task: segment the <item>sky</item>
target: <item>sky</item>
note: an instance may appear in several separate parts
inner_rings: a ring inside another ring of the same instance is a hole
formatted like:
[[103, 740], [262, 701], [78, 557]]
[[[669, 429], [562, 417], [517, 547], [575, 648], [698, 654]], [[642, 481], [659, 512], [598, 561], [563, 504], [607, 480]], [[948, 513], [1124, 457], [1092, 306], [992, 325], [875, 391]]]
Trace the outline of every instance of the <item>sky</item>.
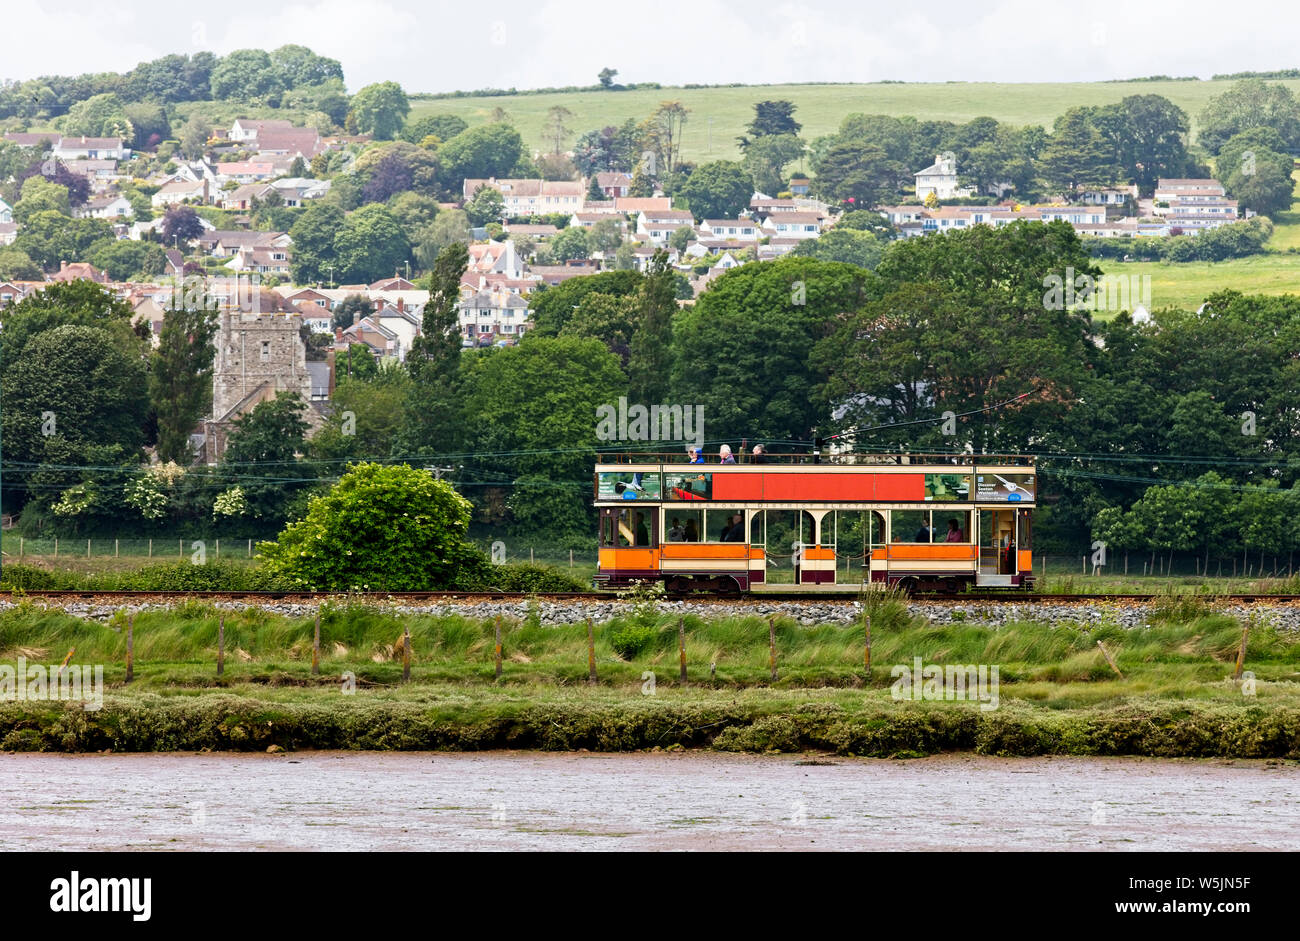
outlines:
[[250, 6], [176, 4], [173, 0], [4, 0], [5, 21], [23, 41], [0, 43], [0, 79], [26, 79], [40, 75], [129, 70], [139, 62], [171, 53], [301, 45], [341, 61], [350, 91], [376, 81], [397, 80], [407, 92], [593, 84], [601, 67], [617, 68], [619, 82], [780, 84], [789, 82], [962, 81], [1032, 82], [1091, 81], [1161, 74], [1180, 76], [1299, 67], [1300, 4], [1293, 0], [1242, 0], [1231, 5], [1207, 0], [1073, 0], [927, 0], [923, 3], [838, 0], [680, 0], [577, 2], [573, 0], [494, 0], [490, 3], [403, 0], [270, 0]]

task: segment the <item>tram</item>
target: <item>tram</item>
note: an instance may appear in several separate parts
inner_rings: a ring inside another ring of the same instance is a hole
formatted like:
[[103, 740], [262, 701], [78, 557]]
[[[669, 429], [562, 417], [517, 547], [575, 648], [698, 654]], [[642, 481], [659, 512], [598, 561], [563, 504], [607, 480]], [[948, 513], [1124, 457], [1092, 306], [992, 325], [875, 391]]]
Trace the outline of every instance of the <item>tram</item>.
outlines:
[[595, 470], [595, 502], [599, 516], [599, 562], [595, 586], [614, 589], [645, 581], [661, 581], [670, 593], [738, 594], [784, 591], [851, 592], [870, 585], [896, 585], [910, 591], [959, 592], [967, 588], [1025, 590], [1033, 585], [1032, 518], [1037, 491], [1033, 456], [1009, 455], [871, 454], [767, 454], [761, 463], [689, 463], [686, 454], [599, 454]]

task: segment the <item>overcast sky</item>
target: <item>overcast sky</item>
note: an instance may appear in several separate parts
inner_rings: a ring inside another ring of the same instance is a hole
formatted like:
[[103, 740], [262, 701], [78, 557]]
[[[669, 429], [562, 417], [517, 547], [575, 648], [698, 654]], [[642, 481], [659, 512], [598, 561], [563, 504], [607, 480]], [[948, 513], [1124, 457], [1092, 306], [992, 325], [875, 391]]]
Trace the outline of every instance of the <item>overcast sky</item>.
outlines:
[[171, 0], [3, 0], [7, 38], [0, 46], [0, 79], [25, 79], [39, 75], [128, 70], [139, 62], [170, 53], [301, 44], [341, 61], [351, 91], [376, 80], [396, 80], [410, 93], [489, 87], [532, 87], [591, 83], [604, 66], [619, 69], [619, 82], [656, 81], [664, 84], [906, 80], [911, 81], [1087, 81], [1161, 74], [1210, 76], [1215, 73], [1300, 66], [1300, 4], [1293, 0], [1242, 0], [1236, 3], [1157, 0], [1021, 0], [890, 2], [847, 0], [603, 0], [494, 0], [488, 3], [405, 0], [303, 0], [249, 4], [179, 4]]

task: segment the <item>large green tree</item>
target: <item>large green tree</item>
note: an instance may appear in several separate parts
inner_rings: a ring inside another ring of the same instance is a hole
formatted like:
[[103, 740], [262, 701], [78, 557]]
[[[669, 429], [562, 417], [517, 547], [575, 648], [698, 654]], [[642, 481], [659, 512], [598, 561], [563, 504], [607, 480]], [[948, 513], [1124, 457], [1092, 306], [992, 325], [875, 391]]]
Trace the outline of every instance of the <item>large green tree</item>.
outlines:
[[158, 346], [152, 358], [149, 380], [149, 394], [157, 425], [157, 452], [160, 460], [188, 464], [192, 456], [188, 438], [199, 419], [208, 413], [212, 399], [212, 375], [214, 363], [217, 322], [213, 312], [201, 306], [191, 306], [177, 303], [165, 310]]
[[422, 311], [422, 329], [405, 361], [412, 379], [403, 431], [398, 446], [403, 454], [427, 455], [452, 452], [465, 432], [459, 421], [460, 390], [458, 384], [462, 342], [459, 321], [460, 282], [468, 265], [468, 250], [463, 243], [454, 243], [441, 250], [434, 263], [429, 278], [430, 296]]
[[690, 175], [678, 194], [685, 199], [690, 210], [697, 220], [710, 219], [735, 219], [738, 213], [748, 207], [753, 191], [753, 183], [750, 175], [741, 164], [727, 161], [719, 161], [698, 166]]
[[377, 140], [390, 140], [398, 135], [410, 111], [409, 101], [401, 86], [395, 82], [387, 81], [364, 86], [352, 99], [351, 108], [359, 131], [370, 134]]

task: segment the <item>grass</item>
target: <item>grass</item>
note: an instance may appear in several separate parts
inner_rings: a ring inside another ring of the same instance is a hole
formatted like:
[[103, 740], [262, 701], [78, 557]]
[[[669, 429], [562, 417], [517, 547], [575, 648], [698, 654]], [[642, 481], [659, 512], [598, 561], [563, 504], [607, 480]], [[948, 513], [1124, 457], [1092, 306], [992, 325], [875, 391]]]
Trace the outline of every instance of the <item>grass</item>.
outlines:
[[[777, 621], [778, 681], [770, 681], [767, 621], [754, 617], [685, 618], [688, 684], [679, 684], [676, 618], [615, 619], [594, 630], [598, 684], [588, 685], [585, 625], [542, 627], [531, 614], [505, 625], [502, 681], [493, 680], [493, 624], [464, 618], [406, 615], [371, 604], [343, 603], [323, 611], [321, 675], [310, 674], [312, 622], [252, 609], [225, 612], [226, 672], [215, 677], [218, 609], [197, 603], [141, 614], [135, 620], [135, 683], [124, 686], [125, 620], [99, 624], [26, 602], [0, 615], [0, 665], [26, 659], [54, 667], [74, 647], [76, 664], [104, 664], [108, 693], [100, 713], [55, 701], [0, 704], [0, 748], [55, 750], [307, 747], [393, 748], [556, 747], [640, 748], [674, 744], [757, 750], [815, 747], [870, 754], [972, 747], [997, 729], [995, 753], [1296, 754], [1300, 740], [1300, 637], [1260, 621], [1251, 628], [1247, 664], [1256, 678], [1256, 695], [1248, 697], [1230, 680], [1242, 626], [1203, 601], [1171, 598], [1144, 628], [961, 624], [938, 626], [892, 612], [890, 598], [875, 609], [871, 675], [865, 671], [862, 627]], [[915, 656], [927, 664], [983, 664], [1000, 668], [999, 709], [987, 713], [971, 702], [899, 702], [891, 695], [892, 664], [911, 665]], [[615, 652], [613, 638], [635, 624], [651, 629], [650, 641], [625, 659]], [[404, 685], [392, 645], [409, 626], [414, 654], [411, 682]], [[1104, 641], [1125, 675], [1116, 677], [1096, 646]], [[1100, 728], [1108, 745], [1087, 737]], [[1213, 745], [1213, 730], [1232, 735]], [[1128, 745], [1112, 740], [1123, 727]]]
[[[1119, 262], [1104, 260], [1097, 262], [1106, 275], [1150, 277], [1151, 312], [1170, 306], [1194, 311], [1213, 292], [1234, 288], [1245, 294], [1281, 295], [1300, 292], [1300, 254], [1265, 254], [1216, 262]], [[1106, 320], [1113, 318], [1119, 311], [1094, 312], [1095, 319]]]

